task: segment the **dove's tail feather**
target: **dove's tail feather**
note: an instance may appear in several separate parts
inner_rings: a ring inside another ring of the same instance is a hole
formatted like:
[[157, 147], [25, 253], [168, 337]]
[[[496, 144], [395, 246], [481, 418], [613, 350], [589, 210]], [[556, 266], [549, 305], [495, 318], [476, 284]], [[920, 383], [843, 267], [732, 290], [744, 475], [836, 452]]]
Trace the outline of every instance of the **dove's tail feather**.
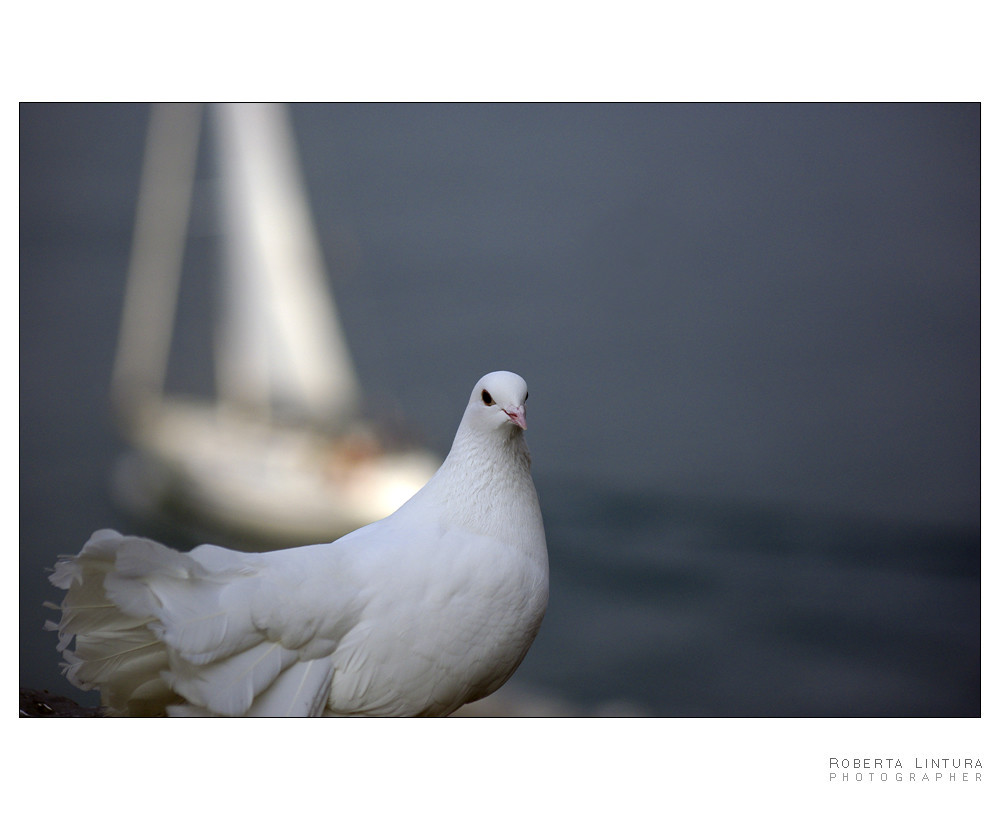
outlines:
[[106, 579], [114, 574], [117, 554], [121, 546], [131, 540], [109, 530], [95, 532], [78, 556], [60, 558], [50, 578], [52, 583], [67, 592], [60, 606], [50, 605], [62, 612], [58, 623], [48, 622], [45, 627], [59, 632], [58, 648], [66, 661], [61, 665], [68, 680], [83, 690], [100, 689], [103, 705], [108, 715], [164, 715], [167, 705], [181, 701], [170, 689], [161, 675], [168, 667], [167, 647], [149, 629], [154, 619], [150, 614], [128, 613], [109, 599], [105, 587]]
[[99, 689], [107, 715], [314, 715], [323, 712], [335, 667], [329, 653], [303, 657], [298, 650], [267, 639], [254, 625], [251, 605], [254, 578], [247, 556], [207, 545], [185, 554], [146, 539], [103, 530], [96, 532], [78, 555], [61, 557], [49, 579], [66, 593], [60, 606], [48, 605], [61, 611], [60, 621], [45, 626], [60, 633], [58, 648], [64, 655], [63, 669], [69, 681], [84, 690]]

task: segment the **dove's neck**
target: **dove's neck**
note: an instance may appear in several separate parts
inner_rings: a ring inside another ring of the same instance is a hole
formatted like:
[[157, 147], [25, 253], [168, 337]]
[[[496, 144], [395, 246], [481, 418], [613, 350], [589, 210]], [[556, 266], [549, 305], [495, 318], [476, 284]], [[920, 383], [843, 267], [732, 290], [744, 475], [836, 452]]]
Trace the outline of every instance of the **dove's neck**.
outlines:
[[485, 485], [494, 485], [505, 480], [516, 482], [523, 480], [530, 482], [530, 454], [522, 431], [512, 425], [505, 425], [502, 429], [485, 432], [460, 427], [445, 463], [462, 481], [476, 483], [478, 478]]
[[512, 426], [486, 432], [460, 427], [448, 456], [425, 490], [437, 497], [452, 519], [450, 523], [510, 542], [516, 542], [542, 528], [537, 498], [530, 474], [530, 456], [522, 431]]

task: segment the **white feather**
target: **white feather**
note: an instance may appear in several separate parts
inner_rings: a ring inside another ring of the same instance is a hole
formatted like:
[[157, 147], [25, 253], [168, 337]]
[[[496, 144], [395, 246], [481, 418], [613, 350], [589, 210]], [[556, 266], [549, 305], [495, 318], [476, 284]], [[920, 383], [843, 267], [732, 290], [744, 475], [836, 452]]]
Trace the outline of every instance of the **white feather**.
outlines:
[[46, 625], [58, 631], [68, 679], [82, 688], [99, 688], [109, 714], [234, 715], [444, 715], [499, 688], [519, 665], [538, 630], [548, 599], [548, 568], [544, 532], [523, 435], [526, 386], [518, 375], [500, 371], [481, 378], [471, 395], [448, 457], [428, 484], [394, 514], [331, 543], [251, 555], [207, 544], [183, 554], [151, 541], [106, 530], [96, 532], [77, 556], [61, 558], [50, 578], [65, 593], [60, 623]]

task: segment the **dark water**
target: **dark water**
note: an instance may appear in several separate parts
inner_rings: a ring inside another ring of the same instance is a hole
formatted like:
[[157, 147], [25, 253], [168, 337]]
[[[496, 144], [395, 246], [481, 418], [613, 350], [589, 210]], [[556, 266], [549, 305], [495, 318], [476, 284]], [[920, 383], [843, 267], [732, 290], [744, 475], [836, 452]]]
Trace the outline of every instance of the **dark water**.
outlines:
[[977, 713], [980, 694], [979, 535], [977, 528], [882, 525], [790, 511], [594, 489], [544, 486], [555, 574], [551, 612], [526, 675], [587, 701], [627, 698], [658, 714], [732, 716], [968, 715]]
[[[549, 541], [553, 577], [550, 609], [537, 643], [511, 684], [568, 702], [584, 714], [615, 703], [656, 715], [978, 715], [980, 710], [979, 259], [979, 109], [975, 106], [307, 106], [294, 108], [320, 236], [359, 374], [374, 404], [404, 416], [441, 453], [447, 448], [471, 382], [492, 368], [517, 369], [530, 384], [529, 434]], [[108, 500], [108, 473], [122, 446], [110, 418], [108, 396], [146, 121], [144, 106], [22, 106], [21, 110], [20, 423], [20, 683], [69, 695], [40, 603], [51, 596], [42, 570], [102, 525], [137, 530], [189, 547], [193, 536], [127, 518]], [[177, 390], [211, 389], [209, 317], [214, 294], [202, 273], [214, 260], [206, 186], [197, 200], [170, 380]]]

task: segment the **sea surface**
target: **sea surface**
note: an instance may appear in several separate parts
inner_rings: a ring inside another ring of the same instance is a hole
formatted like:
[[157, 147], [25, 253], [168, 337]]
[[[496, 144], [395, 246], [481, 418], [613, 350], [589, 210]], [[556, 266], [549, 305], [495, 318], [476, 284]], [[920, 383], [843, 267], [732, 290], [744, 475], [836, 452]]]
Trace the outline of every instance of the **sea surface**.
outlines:
[[[368, 402], [382, 414], [399, 418], [444, 456], [472, 384], [489, 369], [515, 369], [529, 382], [528, 435], [548, 539], [552, 580], [550, 606], [537, 641], [511, 682], [482, 711], [511, 714], [693, 716], [978, 716], [981, 711], [980, 353], [980, 118], [975, 105], [491, 106], [302, 105], [291, 108], [332, 290]], [[21, 105], [20, 204], [20, 684], [96, 703], [61, 678], [54, 634], [41, 629], [56, 591], [44, 579], [59, 554], [76, 552], [94, 529], [111, 526], [189, 548], [206, 536], [179, 522], [142, 521], [116, 505], [109, 491], [112, 469], [125, 448], [108, 400], [148, 112], [144, 105]], [[216, 237], [211, 219], [211, 132], [207, 129], [168, 382], [173, 391], [210, 395]]]

